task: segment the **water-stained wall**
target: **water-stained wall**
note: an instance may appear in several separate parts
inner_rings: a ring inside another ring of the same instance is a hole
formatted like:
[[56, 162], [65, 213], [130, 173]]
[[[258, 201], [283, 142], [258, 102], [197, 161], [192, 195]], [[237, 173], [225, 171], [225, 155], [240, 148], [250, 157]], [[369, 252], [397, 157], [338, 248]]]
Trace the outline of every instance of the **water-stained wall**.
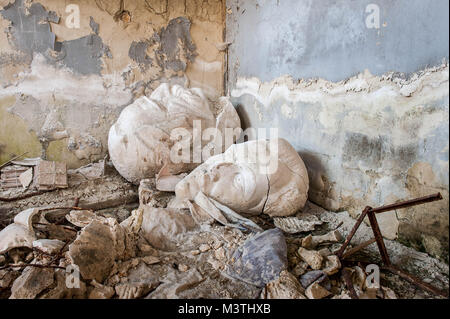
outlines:
[[246, 127], [277, 127], [280, 135], [290, 141], [305, 161], [310, 177], [310, 199], [326, 208], [334, 210], [347, 210], [355, 217], [367, 204], [373, 207], [397, 201], [441, 192], [445, 200], [408, 209], [378, 215], [384, 237], [400, 240], [432, 254], [448, 259], [449, 212], [448, 208], [449, 134], [448, 1], [442, 0], [432, 1], [357, 1], [261, 0], [251, 1], [227, 0], [227, 42], [231, 43], [228, 50], [227, 89]]
[[69, 167], [76, 167], [104, 156], [107, 151], [107, 132], [123, 108], [141, 95], [149, 93], [162, 82], [178, 83], [190, 87], [201, 87], [209, 97], [222, 96], [224, 87], [224, 53], [223, 48], [225, 4], [220, 0], [65, 0], [0, 0], [0, 164], [11, 157], [27, 151], [27, 156], [43, 156], [49, 159], [65, 161]]

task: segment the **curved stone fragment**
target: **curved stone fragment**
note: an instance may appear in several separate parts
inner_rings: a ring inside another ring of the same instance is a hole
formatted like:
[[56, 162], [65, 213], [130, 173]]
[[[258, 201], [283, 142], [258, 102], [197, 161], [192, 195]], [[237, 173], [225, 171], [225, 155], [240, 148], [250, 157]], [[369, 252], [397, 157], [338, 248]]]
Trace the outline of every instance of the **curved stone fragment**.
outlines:
[[71, 212], [64, 217], [71, 223], [76, 226], [80, 227], [84, 227], [88, 225], [94, 220], [100, 220], [105, 218], [96, 215], [93, 211], [89, 210], [72, 210]]
[[30, 208], [21, 212], [15, 216], [14, 221], [15, 224], [19, 224], [25, 227], [31, 231], [33, 231], [33, 224], [32, 226], [33, 218], [34, 216], [39, 213], [39, 209], [35, 208]]
[[23, 226], [18, 224], [12, 223], [0, 231], [0, 255], [14, 248], [19, 248], [24, 247], [33, 248], [33, 242], [36, 238], [35, 233], [31, 231]]

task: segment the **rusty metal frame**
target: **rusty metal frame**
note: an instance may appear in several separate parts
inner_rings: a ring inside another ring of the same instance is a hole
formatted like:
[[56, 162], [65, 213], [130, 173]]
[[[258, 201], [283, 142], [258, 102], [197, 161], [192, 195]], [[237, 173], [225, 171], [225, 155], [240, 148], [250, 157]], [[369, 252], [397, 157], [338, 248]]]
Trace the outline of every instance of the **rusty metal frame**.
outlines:
[[[351, 255], [375, 242], [376, 242], [380, 253], [383, 264], [382, 269], [389, 271], [412, 283], [420, 288], [437, 295], [448, 297], [448, 291], [444, 291], [422, 281], [397, 267], [391, 263], [376, 217], [377, 214], [397, 209], [405, 208], [430, 202], [441, 200], [443, 196], [439, 193], [401, 202], [394, 204], [387, 205], [376, 208], [366, 206], [357, 220], [354, 226], [341, 247], [336, 254], [340, 260], [342, 260]], [[345, 252], [347, 247], [366, 216], [368, 217], [375, 238], [373, 238]], [[343, 275], [350, 292], [354, 292], [348, 273], [343, 273]], [[356, 293], [351, 293], [352, 299], [357, 299]]]

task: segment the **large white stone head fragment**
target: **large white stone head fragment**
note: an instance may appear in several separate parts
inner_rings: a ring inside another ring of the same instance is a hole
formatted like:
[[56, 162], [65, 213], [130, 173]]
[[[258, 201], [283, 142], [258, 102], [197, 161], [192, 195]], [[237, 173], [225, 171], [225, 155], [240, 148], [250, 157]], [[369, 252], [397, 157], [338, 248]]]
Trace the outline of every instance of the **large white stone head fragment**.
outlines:
[[[189, 171], [200, 163], [193, 161], [184, 161], [177, 163], [171, 155], [171, 150], [178, 141], [170, 135], [174, 132], [182, 130], [192, 135], [194, 120], [199, 121], [202, 130], [209, 128], [217, 128], [220, 132], [227, 128], [240, 128], [240, 120], [233, 106], [226, 97], [222, 97], [215, 101], [210, 102], [199, 88], [187, 89], [177, 85], [162, 84], [148, 97], [142, 96], [122, 111], [116, 123], [110, 128], [108, 140], [109, 153], [112, 161], [119, 173], [129, 181], [137, 184], [141, 179], [154, 177], [164, 165], [169, 165], [171, 173], [176, 174]], [[208, 143], [201, 141], [202, 147]], [[192, 148], [192, 139], [188, 146]]]
[[178, 202], [195, 201], [201, 193], [238, 213], [255, 215], [263, 212], [271, 216], [288, 216], [294, 214], [306, 204], [309, 183], [307, 171], [301, 158], [292, 146], [285, 139], [272, 139], [270, 140], [255, 140], [233, 145], [222, 154], [211, 157], [193, 171], [176, 185], [175, 191]]

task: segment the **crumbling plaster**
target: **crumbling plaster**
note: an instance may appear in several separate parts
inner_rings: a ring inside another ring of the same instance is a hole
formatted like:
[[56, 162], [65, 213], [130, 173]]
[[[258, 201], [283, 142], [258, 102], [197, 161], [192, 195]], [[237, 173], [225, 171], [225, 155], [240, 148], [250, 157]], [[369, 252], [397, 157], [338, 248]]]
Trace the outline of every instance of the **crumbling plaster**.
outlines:
[[[148, 1], [144, 0], [124, 1], [121, 9], [121, 1], [85, 0], [64, 1], [48, 0], [37, 1], [21, 0], [1, 0], [0, 8], [0, 162], [27, 151], [27, 156], [44, 156], [52, 160], [63, 160], [72, 168], [103, 157], [107, 150], [107, 132], [124, 107], [143, 94], [148, 94], [162, 82], [178, 83], [190, 87], [201, 87], [208, 97], [214, 98], [223, 94], [224, 82], [224, 53], [220, 48], [224, 34], [224, 3], [220, 0], [201, 1], [197, 0], [180, 1], [170, 0]], [[80, 12], [80, 28], [68, 28], [66, 20], [70, 12], [66, 12], [66, 7], [71, 4], [79, 5]], [[136, 43], [146, 50], [135, 50]]]
[[[449, 96], [448, 41], [448, 1], [439, 1], [424, 8], [422, 1], [377, 2], [381, 11], [381, 29], [367, 29], [364, 23], [366, 2], [306, 1], [256, 1], [252, 3], [236, 0], [228, 0], [227, 5], [227, 40], [230, 44], [227, 87], [240, 116], [243, 127], [278, 127], [279, 136], [288, 140], [304, 159], [310, 179], [309, 199], [324, 207], [337, 211], [348, 210], [354, 218], [368, 205], [375, 207], [397, 201], [441, 192], [445, 200], [425, 205], [379, 215], [379, 220], [384, 236], [391, 239], [397, 238], [406, 243], [448, 261], [449, 218], [448, 201]], [[251, 26], [255, 36], [249, 38], [244, 30]]]

